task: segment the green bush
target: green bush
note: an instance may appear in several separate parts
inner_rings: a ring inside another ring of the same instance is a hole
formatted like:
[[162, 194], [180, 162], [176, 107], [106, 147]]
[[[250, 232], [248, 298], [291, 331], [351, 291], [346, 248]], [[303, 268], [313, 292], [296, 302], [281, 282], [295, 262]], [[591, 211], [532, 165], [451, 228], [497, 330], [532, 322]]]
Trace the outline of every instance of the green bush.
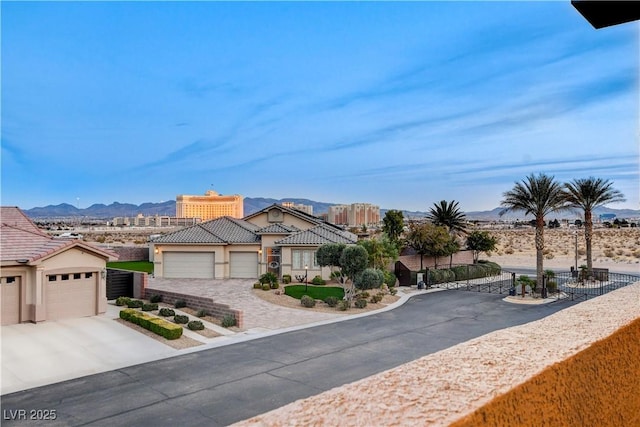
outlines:
[[315, 285], [325, 285], [326, 283], [326, 282], [320, 275], [316, 275], [312, 280], [311, 283]]
[[300, 300], [302, 306], [309, 308], [310, 308], [314, 307], [316, 303], [314, 299], [307, 295], [303, 295]]
[[285, 274], [282, 276], [282, 280], [283, 284], [287, 284], [291, 283], [291, 275], [289, 274]]
[[263, 291], [267, 291], [271, 289], [271, 285], [269, 283], [266, 283], [262, 284], [262, 289]]
[[360, 308], [361, 309], [366, 307], [367, 305], [367, 300], [365, 299], [357, 299], [354, 304], [356, 308]]
[[175, 323], [182, 324], [187, 324], [189, 321], [189, 317], [185, 315], [175, 315], [174, 318]]
[[143, 306], [144, 302], [140, 300], [128, 300], [126, 304], [128, 308], [140, 308]]
[[116, 305], [119, 306], [123, 306], [127, 305], [130, 300], [131, 302], [131, 299], [129, 297], [121, 296], [116, 299]]
[[208, 314], [207, 310], [203, 309], [201, 309], [196, 312], [196, 316], [200, 318], [207, 316], [208, 316]]
[[396, 277], [394, 273], [390, 271], [384, 270], [383, 273], [384, 279], [384, 283], [385, 283], [390, 287], [391, 287], [395, 286], [397, 278]]
[[451, 282], [455, 281], [455, 275], [452, 270], [448, 269], [428, 269], [428, 274], [426, 282], [429, 285], [442, 283]]
[[182, 334], [183, 330], [181, 326], [170, 323], [163, 319], [151, 316], [146, 313], [131, 309], [123, 309], [119, 315], [122, 319], [138, 325], [170, 340], [179, 338]]
[[262, 289], [262, 283], [258, 282], [257, 282], [253, 284], [253, 288], [256, 289]]
[[279, 283], [277, 282], [273, 282], [269, 284], [271, 290], [272, 289], [278, 289], [279, 287]]
[[549, 280], [546, 285], [548, 293], [556, 293], [558, 289], [557, 284], [557, 282], [552, 280]]
[[222, 320], [221, 323], [222, 326], [226, 328], [236, 326], [237, 323], [235, 317], [231, 315], [225, 315]]
[[173, 316], [175, 315], [175, 311], [173, 309], [167, 308], [161, 308], [159, 311], [159, 315], [166, 317]]
[[186, 301], [182, 300], [178, 300], [174, 303], [174, 307], [177, 308], [177, 309], [186, 307], [187, 305]]
[[389, 291], [392, 296], [396, 295], [398, 291], [395, 287], [391, 287], [390, 289], [389, 287]]
[[370, 296], [369, 292], [365, 291], [361, 291], [363, 292], [359, 292], [356, 296], [356, 298], [366, 299], [370, 297]]
[[340, 311], [344, 311], [348, 310], [351, 306], [350, 301], [346, 300], [342, 299], [344, 300], [340, 300], [337, 306], [337, 309]]
[[272, 272], [267, 272], [262, 275], [261, 275], [259, 279], [260, 283], [265, 284], [277, 283], [278, 279], [276, 274]]
[[372, 268], [367, 268], [356, 276], [355, 283], [354, 283], [357, 289], [372, 289], [379, 288], [383, 284], [384, 280], [384, 275], [382, 271], [378, 269]]
[[201, 321], [197, 320], [193, 320], [193, 321], [188, 322], [187, 327], [191, 330], [202, 330], [205, 328], [203, 323]]
[[149, 300], [150, 300], [151, 303], [157, 303], [162, 302], [162, 300], [163, 296], [160, 294], [154, 294], [156, 295], [152, 295]]
[[158, 304], [156, 303], [146, 303], [142, 305], [142, 311], [151, 311], [158, 310]]
[[329, 307], [336, 307], [336, 306], [338, 303], [338, 298], [334, 296], [329, 296], [325, 298], [324, 301]]
[[383, 300], [384, 294], [380, 293], [377, 294], [372, 296], [370, 300], [372, 304], [373, 303], [374, 304], [379, 302]]

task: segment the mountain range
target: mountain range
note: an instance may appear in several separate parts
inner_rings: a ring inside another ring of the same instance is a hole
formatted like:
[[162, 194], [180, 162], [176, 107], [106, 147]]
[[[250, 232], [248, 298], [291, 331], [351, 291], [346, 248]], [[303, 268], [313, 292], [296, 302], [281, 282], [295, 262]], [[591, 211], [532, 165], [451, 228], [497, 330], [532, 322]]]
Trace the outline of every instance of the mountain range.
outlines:
[[[65, 203], [57, 205], [52, 205], [24, 210], [25, 214], [32, 219], [59, 219], [83, 217], [89, 219], [96, 219], [110, 220], [116, 217], [131, 217], [141, 214], [145, 216], [175, 216], [176, 208], [176, 202], [172, 201], [157, 203], [144, 203], [139, 205], [115, 202], [109, 205], [101, 204], [96, 204], [84, 209], [80, 209], [70, 204]], [[313, 212], [317, 215], [327, 212], [329, 207], [336, 203], [318, 202], [306, 199], [290, 199], [255, 198], [245, 197], [244, 202], [244, 214], [249, 215], [275, 203], [280, 204], [286, 202], [313, 206]], [[640, 218], [640, 210], [624, 209], [615, 209], [603, 207], [594, 209], [594, 218], [602, 214], [615, 214], [617, 218]], [[499, 213], [502, 209], [498, 207], [492, 210], [464, 212], [468, 220], [496, 220], [500, 219]], [[549, 219], [576, 219], [582, 217], [579, 212], [567, 211], [549, 215]], [[426, 212], [402, 210], [405, 218], [413, 218], [426, 216]], [[522, 215], [522, 213], [510, 213], [501, 219], [532, 219]], [[381, 217], [385, 214], [388, 209], [381, 209]]]

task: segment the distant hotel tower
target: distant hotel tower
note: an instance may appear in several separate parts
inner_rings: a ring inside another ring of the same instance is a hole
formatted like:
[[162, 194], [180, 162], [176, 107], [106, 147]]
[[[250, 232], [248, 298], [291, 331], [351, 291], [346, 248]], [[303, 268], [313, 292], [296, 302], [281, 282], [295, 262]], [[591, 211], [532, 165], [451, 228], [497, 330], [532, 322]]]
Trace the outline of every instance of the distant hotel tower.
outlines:
[[346, 225], [352, 227], [356, 227], [364, 225], [377, 225], [380, 221], [380, 210], [379, 206], [366, 203], [354, 203], [349, 205], [338, 205], [330, 206], [328, 210], [328, 221], [337, 225]]
[[237, 195], [222, 195], [212, 190], [208, 190], [204, 196], [196, 195], [178, 195], [176, 198], [176, 216], [180, 218], [185, 218], [194, 217], [199, 218], [203, 221], [207, 221], [213, 219], [224, 216], [228, 216], [239, 219], [244, 217], [243, 200], [243, 196]]

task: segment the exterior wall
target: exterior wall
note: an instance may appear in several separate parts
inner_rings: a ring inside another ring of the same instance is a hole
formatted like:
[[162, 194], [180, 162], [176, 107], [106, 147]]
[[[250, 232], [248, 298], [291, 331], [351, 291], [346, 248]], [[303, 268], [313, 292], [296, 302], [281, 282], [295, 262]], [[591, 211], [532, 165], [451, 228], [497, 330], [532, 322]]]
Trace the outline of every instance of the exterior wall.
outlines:
[[150, 253], [148, 247], [143, 247], [124, 246], [120, 247], [113, 247], [109, 249], [119, 255], [118, 260], [121, 261], [149, 261]]
[[152, 295], [162, 295], [163, 302], [171, 304], [175, 303], [178, 300], [184, 300], [187, 304], [188, 307], [199, 310], [199, 309], [203, 309], [210, 313], [213, 316], [219, 318], [229, 315], [236, 319], [236, 325], [239, 329], [244, 327], [243, 320], [243, 313], [241, 310], [233, 309], [229, 306], [225, 304], [215, 303], [212, 298], [202, 297], [161, 290], [150, 288], [146, 288], [145, 291], [144, 298], [148, 298]]
[[[282, 220], [277, 222], [283, 224], [290, 226], [294, 226], [302, 230], [306, 230], [311, 228], [317, 225], [310, 222], [295, 216], [289, 214], [283, 211], [283, 215]], [[251, 219], [248, 221], [260, 227], [265, 227], [269, 225], [275, 223], [268, 221], [267, 213], [263, 213]]]
[[452, 424], [453, 427], [491, 426], [640, 426], [640, 400], [637, 393], [640, 387], [640, 319], [635, 321], [573, 356], [544, 370], [539, 374], [502, 395], [497, 397], [471, 414]]
[[[295, 280], [295, 275], [305, 275], [305, 269], [293, 269], [292, 251], [295, 249], [310, 250], [317, 250], [317, 247], [303, 246], [299, 247], [281, 247], [281, 270], [282, 274], [290, 274], [294, 282]], [[309, 281], [317, 275], [321, 275], [322, 279], [328, 280], [331, 273], [330, 267], [320, 267], [314, 268], [313, 266], [309, 266], [309, 268], [306, 272]]]
[[31, 320], [31, 311], [33, 311], [29, 308], [35, 304], [35, 290], [32, 285], [34, 281], [33, 278], [35, 269], [21, 266], [14, 267], [3, 267], [1, 271], [3, 277], [16, 277], [20, 282], [19, 313], [19, 322], [25, 322]]
[[[408, 268], [412, 271], [420, 271], [420, 255], [408, 255], [406, 256], [401, 256], [397, 259], [404, 264]], [[455, 265], [458, 264], [473, 264], [473, 251], [465, 250], [466, 251], [461, 251], [453, 255], [452, 263]], [[425, 256], [423, 259], [423, 268], [433, 268], [435, 265], [435, 258]], [[438, 257], [437, 262], [438, 267], [447, 268], [450, 262], [450, 257]], [[393, 265], [388, 268], [392, 271], [393, 269]]]

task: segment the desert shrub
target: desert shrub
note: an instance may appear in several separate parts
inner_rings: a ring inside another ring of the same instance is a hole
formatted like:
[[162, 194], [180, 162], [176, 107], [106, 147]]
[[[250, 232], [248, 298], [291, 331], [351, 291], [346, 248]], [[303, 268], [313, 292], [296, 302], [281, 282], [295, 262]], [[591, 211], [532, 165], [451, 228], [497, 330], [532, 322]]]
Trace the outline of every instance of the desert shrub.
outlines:
[[262, 283], [258, 282], [257, 282], [253, 284], [253, 288], [256, 289], [262, 289]]
[[357, 299], [354, 304], [356, 308], [364, 309], [367, 305], [367, 300], [365, 299]]
[[312, 280], [311, 283], [315, 285], [325, 285], [326, 283], [326, 282], [320, 275], [316, 275]]
[[351, 305], [350, 301], [346, 300], [342, 299], [344, 300], [340, 300], [337, 306], [337, 309], [340, 311], [344, 311], [348, 310], [351, 306]]
[[128, 297], [122, 296], [117, 298], [115, 303], [116, 303], [117, 306], [123, 306], [127, 305], [128, 302], [132, 300]]
[[152, 295], [149, 300], [150, 300], [151, 303], [158, 303], [162, 301], [162, 295], [160, 294], [154, 294], [156, 295]]
[[142, 305], [142, 311], [151, 311], [158, 310], [158, 304], [156, 303], [146, 303]]
[[159, 315], [166, 317], [173, 316], [175, 316], [175, 312], [173, 309], [167, 308], [161, 308], [159, 311]]
[[189, 317], [185, 315], [175, 315], [174, 317], [174, 321], [179, 324], [187, 324], [189, 321]]
[[186, 301], [182, 300], [178, 300], [174, 302], [174, 307], [178, 309], [181, 308], [186, 307], [187, 305]]
[[390, 287], [392, 288], [389, 288], [389, 292], [392, 296], [397, 294], [398, 290], [394, 287]]
[[359, 292], [356, 296], [356, 298], [360, 298], [365, 299], [369, 298], [370, 296], [369, 292], [365, 291], [361, 291], [363, 292]]
[[371, 303], [375, 303], [374, 304], [379, 302], [383, 300], [384, 294], [380, 293], [373, 295], [370, 299]]
[[314, 307], [316, 303], [314, 299], [307, 295], [303, 295], [300, 300], [302, 306], [309, 308], [310, 308]]
[[191, 330], [202, 330], [204, 329], [204, 325], [201, 321], [197, 320], [193, 320], [193, 321], [188, 322], [187, 327]]
[[370, 289], [379, 288], [383, 284], [384, 280], [384, 276], [382, 271], [378, 269], [372, 268], [367, 268], [356, 276], [355, 283], [354, 283], [357, 289]]
[[334, 296], [329, 296], [325, 298], [324, 301], [329, 307], [336, 307], [336, 306], [338, 303], [338, 298]]
[[556, 293], [558, 288], [557, 286], [557, 282], [552, 280], [549, 280], [546, 285], [548, 293]]
[[265, 284], [277, 283], [278, 279], [275, 273], [271, 272], [268, 272], [261, 275], [259, 279], [260, 283]]
[[235, 317], [231, 315], [225, 315], [222, 320], [221, 323], [222, 326], [226, 328], [236, 326], [237, 323]]
[[395, 286], [397, 278], [393, 272], [385, 270], [383, 270], [384, 282], [385, 283], [390, 287], [391, 287]]
[[284, 274], [282, 277], [282, 281], [284, 284], [288, 284], [291, 283], [291, 275], [289, 274]]
[[265, 283], [263, 284], [262, 285], [262, 290], [267, 291], [271, 289], [270, 285], [269, 283]]
[[279, 288], [279, 284], [276, 280], [276, 282], [271, 282], [269, 285], [271, 290], [272, 289], [277, 289]]
[[144, 302], [140, 300], [128, 300], [126, 304], [128, 308], [140, 308], [143, 306]]
[[207, 310], [203, 309], [201, 309], [196, 312], [196, 316], [200, 318], [207, 316], [208, 314]]

